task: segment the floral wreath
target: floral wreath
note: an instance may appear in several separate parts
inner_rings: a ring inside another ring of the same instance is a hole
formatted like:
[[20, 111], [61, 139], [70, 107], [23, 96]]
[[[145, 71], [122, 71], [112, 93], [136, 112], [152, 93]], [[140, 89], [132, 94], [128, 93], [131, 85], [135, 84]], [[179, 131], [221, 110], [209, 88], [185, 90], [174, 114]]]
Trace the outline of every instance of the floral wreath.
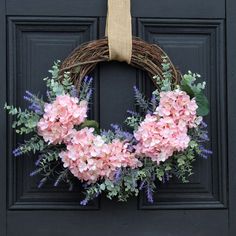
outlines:
[[58, 61], [53, 65], [50, 78], [45, 78], [47, 89], [47, 95], [45, 99], [26, 91], [24, 99], [31, 104], [26, 110], [5, 104], [5, 109], [17, 118], [12, 125], [18, 135], [26, 135], [30, 134], [30, 138], [13, 151], [14, 156], [18, 156], [32, 152], [38, 157], [35, 163], [36, 168], [29, 176], [34, 176], [38, 174], [43, 176], [38, 185], [39, 189], [49, 180], [53, 179], [55, 188], [64, 181], [72, 191], [75, 180], [80, 180], [86, 196], [80, 204], [84, 205], [104, 192], [109, 199], [117, 197], [119, 201], [125, 201], [131, 196], [137, 196], [141, 190], [145, 190], [148, 202], [153, 203], [153, 194], [160, 182], [166, 182], [175, 176], [185, 183], [192, 174], [192, 164], [198, 156], [205, 158], [212, 152], [204, 147], [204, 143], [208, 141], [207, 126], [202, 117], [207, 115], [209, 111], [207, 99], [203, 93], [205, 82], [197, 83], [200, 75], [190, 71], [182, 76], [162, 49], [156, 45], [147, 43], [137, 38], [133, 38], [133, 52], [130, 64], [147, 71], [155, 86], [150, 99], [146, 99], [144, 95], [134, 86], [134, 94], [137, 106], [137, 111], [128, 111], [128, 116], [122, 125], [111, 124], [111, 130], [102, 130], [96, 121], [88, 119], [87, 114], [90, 101], [93, 93], [92, 78], [87, 76], [95, 67], [98, 62], [109, 60], [107, 47], [107, 38], [87, 43], [76, 49], [62, 64]]

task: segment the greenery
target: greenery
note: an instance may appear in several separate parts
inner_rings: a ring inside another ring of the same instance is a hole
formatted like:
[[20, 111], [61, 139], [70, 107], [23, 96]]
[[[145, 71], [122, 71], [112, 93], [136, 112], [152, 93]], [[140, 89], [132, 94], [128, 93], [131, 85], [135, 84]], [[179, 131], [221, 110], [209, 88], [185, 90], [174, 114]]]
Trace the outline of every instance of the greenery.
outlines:
[[193, 73], [190, 71], [188, 71], [188, 74], [185, 74], [182, 79], [181, 84], [180, 86], [182, 90], [186, 92], [191, 98], [195, 97], [198, 107], [197, 114], [200, 116], [206, 116], [209, 112], [209, 105], [208, 101], [206, 97], [203, 93], [203, 91], [205, 88], [206, 83], [204, 82], [195, 84], [195, 81], [202, 76], [198, 75], [200, 74]]
[[38, 114], [34, 112], [30, 111], [27, 110], [23, 111], [19, 107], [18, 109], [13, 106], [8, 106], [10, 105], [5, 104], [4, 108], [8, 111], [10, 115], [16, 116], [16, 121], [13, 122], [12, 127], [13, 128], [15, 129], [16, 133], [21, 134], [19, 135], [28, 134], [35, 131], [35, 129], [40, 118]]
[[[22, 144], [21, 144], [12, 152], [16, 156], [25, 155], [23, 154], [31, 155], [31, 153], [35, 154], [39, 157], [36, 163], [36, 168], [31, 174], [31, 176], [40, 175], [43, 177], [39, 182], [38, 187], [42, 187], [45, 183], [51, 179], [55, 179], [55, 186], [62, 182], [66, 182], [71, 190], [73, 185], [72, 180], [72, 176], [68, 170], [64, 168], [61, 161], [59, 157], [60, 152], [65, 149], [65, 145], [56, 145], [58, 146], [51, 145], [45, 142], [42, 137], [37, 134], [37, 124], [42, 116], [43, 112], [44, 103], [43, 99], [26, 91], [26, 96], [24, 96], [25, 100], [30, 103], [29, 108], [23, 111], [19, 108], [5, 104], [4, 108], [8, 111], [8, 113], [16, 118], [11, 127], [14, 128], [17, 134], [22, 135], [28, 135], [32, 136]], [[62, 75], [59, 74], [60, 61], [58, 61], [53, 64], [52, 70], [48, 70], [52, 77], [45, 78], [47, 89], [47, 96], [48, 102], [52, 101], [59, 95], [67, 94], [73, 92], [74, 86], [70, 78], [70, 74], [66, 72]], [[87, 122], [90, 123], [90, 127], [91, 125], [90, 121]]]
[[165, 56], [163, 56], [162, 71], [162, 75], [164, 79], [162, 79], [158, 76], [154, 76], [153, 78], [156, 84], [159, 88], [159, 91], [158, 89], [153, 92], [154, 95], [155, 93], [158, 97], [160, 91], [171, 91], [174, 84], [172, 80], [172, 74], [170, 62], [169, 62], [167, 57]]
[[[58, 154], [66, 148], [64, 144], [56, 145], [52, 145], [45, 142], [42, 137], [37, 134], [37, 124], [42, 116], [45, 102], [51, 102], [59, 95], [68, 94], [72, 96], [78, 96], [79, 100], [85, 100], [89, 101], [92, 93], [91, 85], [93, 81], [86, 77], [78, 93], [75, 87], [68, 72], [60, 73], [60, 61], [56, 61], [50, 71], [51, 76], [44, 79], [47, 87], [47, 100], [44, 101], [42, 97], [34, 95], [27, 91], [25, 98], [30, 104], [30, 107], [24, 111], [19, 108], [5, 104], [5, 108], [9, 114], [15, 116], [12, 126], [18, 135], [28, 135], [31, 137], [12, 152], [16, 156], [33, 153], [38, 157], [35, 163], [36, 168], [31, 174], [31, 176], [40, 175], [42, 177], [37, 187], [42, 187], [47, 181], [54, 180], [54, 187], [58, 186], [60, 183], [65, 182], [71, 191], [73, 187], [74, 178], [68, 169], [64, 168]], [[104, 192], [109, 199], [116, 197], [120, 201], [125, 201], [131, 196], [137, 196], [142, 189], [146, 194], [149, 202], [154, 202], [153, 193], [162, 182], [166, 182], [174, 177], [179, 179], [183, 182], [188, 182], [188, 178], [193, 174], [192, 164], [199, 155], [205, 157], [211, 152], [203, 148], [203, 143], [208, 141], [206, 125], [202, 125], [189, 131], [189, 135], [191, 138], [190, 145], [185, 151], [176, 153], [166, 161], [162, 162], [158, 165], [148, 157], [143, 157], [143, 166], [137, 169], [121, 168], [116, 171], [115, 180], [102, 179], [94, 184], [84, 184], [85, 192], [85, 198], [80, 204], [86, 204], [91, 200]], [[135, 98], [138, 112], [129, 111], [129, 115], [124, 123], [127, 127], [133, 131], [137, 129], [147, 113], [153, 113], [158, 105], [160, 92], [176, 89], [180, 89], [186, 92], [191, 98], [195, 97], [198, 107], [197, 112], [199, 116], [204, 116], [208, 114], [209, 110], [209, 105], [207, 99], [203, 93], [205, 86], [205, 82], [201, 83], [195, 83], [201, 76], [190, 71], [182, 77], [181, 83], [178, 85], [172, 82], [172, 73], [170, 63], [167, 57], [163, 57], [162, 70], [164, 81], [157, 76], [153, 78], [158, 88], [154, 91], [149, 101], [135, 86], [134, 88]], [[102, 135], [106, 142], [110, 142], [115, 138], [123, 140], [128, 140], [132, 143], [136, 142], [133, 136], [129, 133], [123, 130], [120, 126], [112, 125], [112, 130], [106, 131], [100, 130], [99, 125], [95, 120], [86, 120], [83, 124], [75, 128], [93, 127], [97, 133]]]
[[148, 199], [148, 193], [153, 193], [157, 188], [160, 183], [167, 181], [174, 176], [179, 179], [184, 183], [188, 182], [188, 178], [193, 174], [192, 165], [196, 158], [196, 154], [200, 152], [198, 143], [192, 140], [190, 146], [183, 152], [179, 153], [175, 153], [171, 158], [164, 162], [161, 162], [159, 166], [154, 162], [149, 159], [148, 157], [144, 159], [144, 164], [142, 168], [136, 169], [121, 169], [117, 175], [114, 181], [108, 180], [103, 181], [100, 183], [93, 184], [88, 186], [85, 193], [86, 195], [85, 200], [88, 201], [93, 199], [97, 196], [103, 192], [105, 192], [108, 198], [111, 199], [115, 197], [120, 201], [126, 201], [131, 196], [137, 196], [140, 190], [144, 189], [146, 193]]

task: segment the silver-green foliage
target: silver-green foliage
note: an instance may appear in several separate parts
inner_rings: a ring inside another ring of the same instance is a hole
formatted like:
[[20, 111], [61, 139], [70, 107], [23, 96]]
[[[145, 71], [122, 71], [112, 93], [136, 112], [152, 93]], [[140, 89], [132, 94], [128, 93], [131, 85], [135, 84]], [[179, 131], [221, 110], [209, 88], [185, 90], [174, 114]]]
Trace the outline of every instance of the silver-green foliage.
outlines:
[[93, 199], [97, 196], [103, 192], [104, 192], [110, 200], [115, 197], [120, 201], [126, 201], [131, 196], [137, 196], [139, 192], [143, 189], [143, 190], [153, 192], [157, 189], [160, 182], [167, 181], [174, 176], [179, 179], [183, 182], [188, 182], [188, 177], [193, 174], [192, 165], [196, 158], [196, 154], [199, 153], [199, 148], [196, 142], [192, 141], [188, 148], [184, 152], [176, 153], [169, 159], [166, 162], [162, 162], [158, 165], [149, 158], [147, 157], [143, 157], [144, 166], [138, 169], [132, 169], [128, 168], [119, 170], [120, 172], [113, 181], [107, 179], [98, 183], [92, 184], [87, 187], [85, 200], [88, 201]]
[[[13, 121], [12, 128], [14, 128], [17, 134], [22, 135], [30, 135], [31, 137], [27, 139], [14, 150], [13, 153], [16, 156], [33, 153], [39, 156], [39, 158], [36, 162], [36, 169], [31, 173], [31, 177], [39, 173], [42, 177], [39, 183], [38, 187], [40, 187], [52, 178], [56, 179], [55, 185], [57, 185], [61, 182], [65, 182], [68, 183], [70, 188], [72, 187], [71, 174], [67, 171], [69, 170], [64, 168], [59, 158], [59, 153], [66, 148], [64, 145], [59, 145], [55, 146], [45, 142], [42, 137], [38, 135], [37, 130], [37, 125], [39, 121], [43, 114], [36, 110], [25, 109], [24, 111], [20, 108], [19, 108], [5, 104], [4, 108], [7, 110], [10, 115], [15, 116], [15, 120]], [[46, 81], [47, 91], [47, 102], [53, 101], [58, 95], [62, 95], [70, 93], [74, 87], [70, 77], [70, 73], [66, 72], [60, 75], [60, 60], [54, 63], [52, 69], [48, 72], [52, 75], [44, 79]], [[37, 105], [37, 107], [43, 111], [45, 102], [43, 99], [27, 91], [27, 101], [32, 105]]]

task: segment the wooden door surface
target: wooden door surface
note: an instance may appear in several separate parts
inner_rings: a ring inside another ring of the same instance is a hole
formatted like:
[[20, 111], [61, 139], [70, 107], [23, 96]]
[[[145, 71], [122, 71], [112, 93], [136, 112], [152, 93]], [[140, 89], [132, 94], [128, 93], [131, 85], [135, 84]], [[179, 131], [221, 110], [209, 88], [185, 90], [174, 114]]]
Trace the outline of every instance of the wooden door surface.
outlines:
[[[234, 171], [236, 167], [236, 107], [233, 103], [236, 99], [236, 49], [235, 45], [236, 31], [236, 2], [232, 0], [132, 0], [133, 34], [149, 42], [159, 44], [169, 55], [176, 66], [184, 73], [189, 69], [200, 73], [208, 85], [206, 94], [210, 101], [211, 111], [207, 119], [211, 142], [209, 146], [213, 151], [212, 157], [206, 160], [199, 158], [194, 167], [195, 174], [191, 177], [189, 183], [183, 184], [176, 181], [160, 185], [153, 204], [149, 204], [142, 194], [137, 198], [130, 199], [126, 204], [108, 200], [102, 197], [84, 207], [79, 205], [82, 195], [79, 187], [70, 192], [63, 186], [56, 189], [49, 184], [39, 190], [36, 185], [37, 177], [29, 177], [35, 159], [34, 155], [27, 158], [13, 158], [12, 150], [20, 140], [13, 132], [10, 126], [10, 118], [1, 110], [0, 130], [1, 134], [0, 145], [0, 236], [7, 236], [79, 236], [121, 235], [152, 236], [156, 235], [165, 236], [219, 236], [236, 235], [236, 179]], [[0, 102], [2, 108], [5, 101], [20, 106], [24, 105], [23, 96], [24, 90], [39, 91], [46, 91], [42, 79], [48, 75], [47, 71], [55, 60], [64, 58], [77, 46], [84, 42], [104, 37], [106, 10], [106, 0], [4, 0], [0, 0]], [[123, 121], [127, 110], [134, 107], [133, 86], [136, 85], [148, 95], [151, 90], [151, 83], [146, 74], [123, 63], [112, 62], [99, 65], [93, 74], [95, 91], [90, 116], [98, 120], [103, 128], [108, 128], [109, 124]]]

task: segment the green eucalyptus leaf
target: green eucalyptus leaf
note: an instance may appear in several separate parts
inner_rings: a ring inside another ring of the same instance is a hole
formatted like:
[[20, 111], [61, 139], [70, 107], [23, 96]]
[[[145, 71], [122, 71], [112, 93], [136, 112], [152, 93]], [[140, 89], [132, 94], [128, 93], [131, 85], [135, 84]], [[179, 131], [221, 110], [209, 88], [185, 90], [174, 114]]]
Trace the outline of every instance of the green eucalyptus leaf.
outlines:
[[100, 186], [100, 188], [103, 192], [106, 188], [106, 186], [103, 182]]
[[199, 116], [204, 116], [208, 115], [209, 111], [209, 103], [207, 98], [201, 91], [199, 94], [198, 92], [195, 96], [197, 105], [198, 105], [197, 114]]
[[194, 92], [190, 86], [186, 83], [182, 83], [184, 84], [181, 84], [180, 89], [181, 87], [181, 90], [186, 92], [190, 97], [191, 98], [193, 98], [195, 96]]

